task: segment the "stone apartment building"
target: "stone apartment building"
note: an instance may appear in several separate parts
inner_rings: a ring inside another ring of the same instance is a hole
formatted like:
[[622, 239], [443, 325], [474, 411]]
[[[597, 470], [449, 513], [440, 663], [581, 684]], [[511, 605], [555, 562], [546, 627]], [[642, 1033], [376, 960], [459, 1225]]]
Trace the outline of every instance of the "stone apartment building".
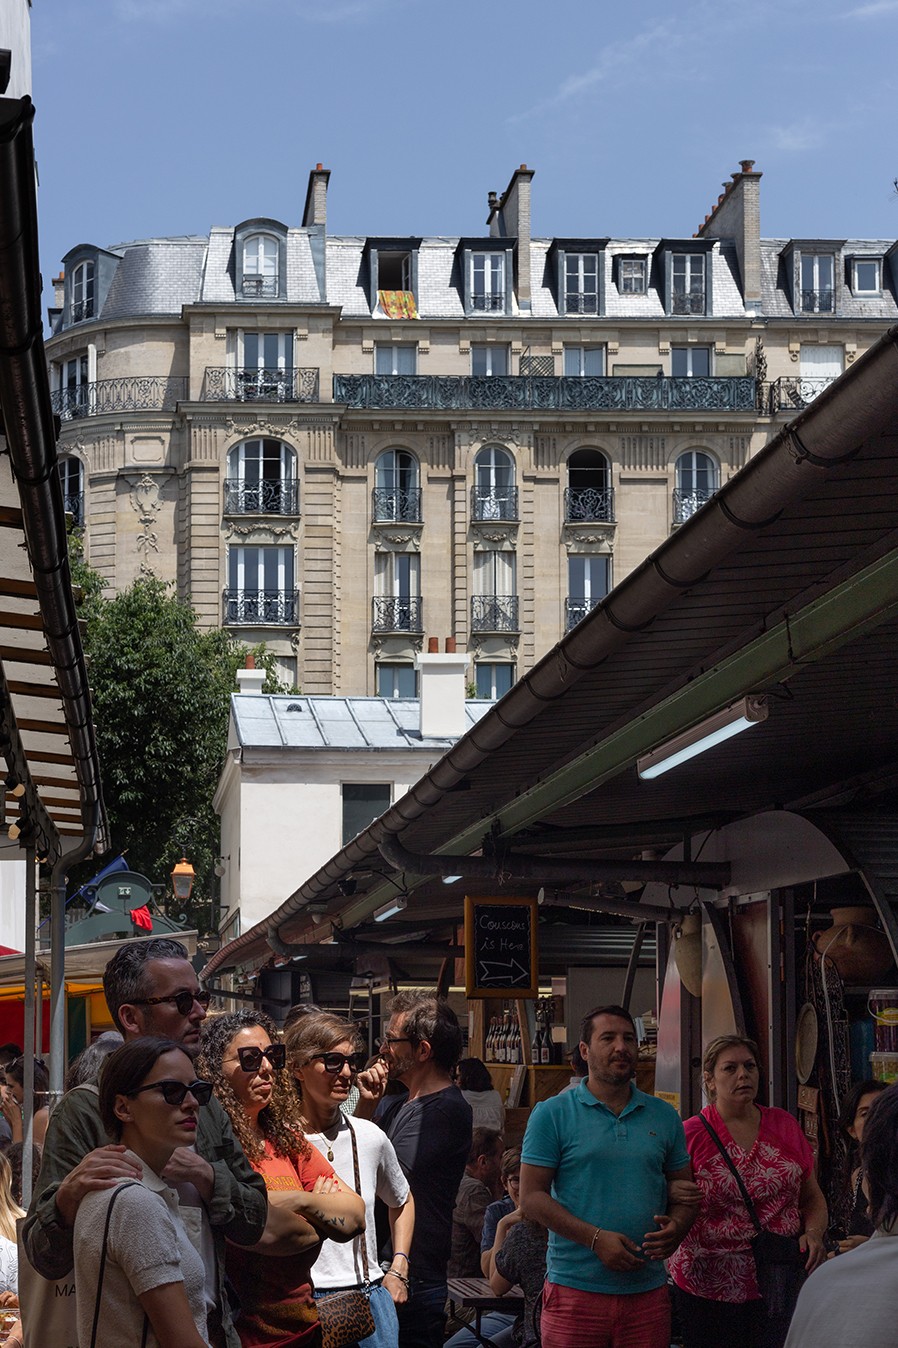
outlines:
[[68, 252], [58, 281], [48, 349], [56, 408], [62, 420], [60, 472], [70, 509], [85, 531], [86, 555], [115, 591], [148, 570], [176, 584], [207, 625], [223, 624], [249, 642], [266, 641], [288, 678], [309, 695], [409, 697], [416, 694], [415, 658], [427, 633], [452, 636], [471, 657], [470, 681], [480, 698], [498, 695], [767, 442], [768, 438], [898, 319], [898, 244], [893, 240], [761, 239], [759, 171], [744, 160], [693, 237], [532, 238], [532, 171], [521, 165], [501, 197], [490, 193], [486, 229], [469, 237], [334, 237], [327, 235], [327, 169], [312, 170], [300, 225], [258, 218], [202, 236], [150, 239], [108, 248], [82, 244]]

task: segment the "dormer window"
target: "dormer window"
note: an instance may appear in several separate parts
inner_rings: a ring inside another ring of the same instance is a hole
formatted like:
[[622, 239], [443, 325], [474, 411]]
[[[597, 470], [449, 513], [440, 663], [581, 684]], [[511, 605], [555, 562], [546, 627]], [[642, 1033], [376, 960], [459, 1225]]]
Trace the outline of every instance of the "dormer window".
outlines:
[[618, 289], [620, 294], [637, 295], [645, 295], [647, 290], [647, 257], [626, 258], [622, 257], [618, 261]]
[[279, 241], [271, 235], [257, 234], [248, 237], [244, 243], [243, 258], [242, 292], [245, 297], [260, 298], [276, 298], [279, 292], [278, 273]]
[[701, 253], [675, 253], [670, 255], [670, 312], [675, 315], [703, 315], [706, 311], [705, 278], [705, 255]]
[[830, 253], [802, 253], [800, 257], [800, 312], [805, 313], [833, 313], [835, 308], [834, 273], [834, 256]]
[[72, 272], [71, 294], [72, 302], [72, 323], [94, 319], [96, 313], [95, 302], [95, 288], [96, 276], [95, 263], [91, 261], [84, 261], [75, 266]]
[[483, 252], [470, 252], [469, 257], [469, 307], [473, 312], [504, 313], [506, 309], [505, 290], [505, 270], [506, 260], [503, 253]]
[[417, 319], [418, 259], [419, 239], [369, 239], [366, 246], [370, 281], [370, 302], [373, 315], [395, 320]]
[[882, 260], [877, 257], [854, 257], [851, 261], [851, 286], [853, 294], [860, 297], [867, 296], [880, 296], [882, 289]]
[[582, 314], [595, 315], [599, 313], [599, 255], [595, 253], [564, 253], [564, 312], [570, 314]]

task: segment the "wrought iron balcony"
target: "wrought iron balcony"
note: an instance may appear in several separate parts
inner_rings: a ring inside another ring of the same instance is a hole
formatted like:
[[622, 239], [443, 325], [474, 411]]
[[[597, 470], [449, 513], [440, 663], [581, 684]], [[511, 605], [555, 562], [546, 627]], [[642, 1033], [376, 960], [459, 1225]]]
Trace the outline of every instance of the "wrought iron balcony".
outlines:
[[334, 375], [333, 401], [357, 409], [464, 411], [482, 409], [573, 412], [606, 411], [618, 413], [670, 410], [675, 411], [754, 412], [756, 401], [756, 379], [746, 376], [723, 377], [601, 376], [578, 377], [366, 375]]
[[83, 528], [85, 522], [84, 507], [84, 495], [83, 491], [71, 492], [63, 491], [63, 501], [65, 513], [71, 515], [73, 528]]
[[262, 480], [252, 483], [241, 479], [226, 479], [224, 485], [224, 515], [257, 514], [299, 516], [299, 484], [292, 480]]
[[673, 524], [684, 524], [703, 505], [715, 495], [714, 490], [701, 490], [685, 491], [676, 488], [673, 492]]
[[472, 311], [483, 312], [505, 312], [506, 303], [504, 294], [491, 294], [475, 293], [470, 296], [470, 307]]
[[421, 488], [399, 489], [387, 489], [375, 488], [372, 493], [372, 518], [374, 523], [421, 523]]
[[568, 597], [565, 602], [565, 631], [569, 631], [575, 626], [603, 600], [593, 597]]
[[375, 597], [372, 602], [372, 632], [423, 632], [423, 600], [419, 597], [396, 598], [392, 597]]
[[310, 403], [318, 401], [318, 368], [254, 369], [240, 369], [216, 367], [206, 367], [202, 396], [203, 401], [251, 401], [285, 403]]
[[277, 276], [269, 276], [258, 274], [245, 274], [242, 279], [242, 296], [249, 298], [277, 298], [279, 291], [279, 285]]
[[769, 391], [769, 408], [771, 416], [785, 411], [791, 413], [807, 406], [826, 388], [834, 381], [835, 376], [820, 376], [816, 377], [782, 377], [771, 383]]
[[474, 595], [471, 599], [471, 632], [503, 633], [508, 632], [514, 633], [519, 631], [519, 600], [517, 595], [496, 596], [482, 595]]
[[109, 413], [149, 410], [174, 411], [178, 402], [187, 397], [187, 379], [182, 377], [162, 376], [140, 376], [100, 380], [74, 388], [60, 389], [51, 394], [51, 408], [63, 421]]
[[95, 315], [95, 304], [93, 298], [84, 301], [74, 302], [71, 306], [71, 319], [72, 323], [78, 323], [93, 319]]
[[225, 590], [223, 598], [223, 624], [229, 626], [243, 625], [258, 626], [299, 626], [299, 596], [295, 590]]
[[471, 488], [471, 503], [472, 519], [479, 521], [515, 521], [519, 520], [518, 491], [516, 487], [495, 488], [475, 486]]
[[584, 293], [565, 293], [565, 313], [570, 314], [584, 314], [597, 315], [599, 310], [597, 293]]
[[806, 313], [833, 313], [835, 308], [835, 291], [831, 288], [821, 290], [801, 289], [801, 312]]
[[680, 293], [676, 292], [671, 295], [671, 312], [675, 315], [705, 315], [706, 309], [705, 292]]
[[582, 489], [566, 488], [564, 492], [564, 517], [566, 522], [614, 522], [614, 488], [600, 489], [590, 487]]

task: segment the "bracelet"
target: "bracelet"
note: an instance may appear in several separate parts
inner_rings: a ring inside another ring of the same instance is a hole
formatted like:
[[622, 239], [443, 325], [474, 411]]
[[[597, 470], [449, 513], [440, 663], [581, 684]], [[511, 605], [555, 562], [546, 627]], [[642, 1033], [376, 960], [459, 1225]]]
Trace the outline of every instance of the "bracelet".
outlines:
[[386, 1271], [385, 1276], [391, 1275], [395, 1277], [402, 1283], [403, 1283], [407, 1290], [410, 1290], [410, 1282], [409, 1278], [395, 1270], [391, 1268]]
[[595, 1249], [595, 1245], [597, 1240], [599, 1236], [602, 1232], [602, 1228], [597, 1227], [592, 1238], [590, 1245], [590, 1252], [594, 1253]]
[[408, 1264], [409, 1261], [409, 1256], [404, 1252], [394, 1252], [393, 1259], [400, 1257], [404, 1258]]

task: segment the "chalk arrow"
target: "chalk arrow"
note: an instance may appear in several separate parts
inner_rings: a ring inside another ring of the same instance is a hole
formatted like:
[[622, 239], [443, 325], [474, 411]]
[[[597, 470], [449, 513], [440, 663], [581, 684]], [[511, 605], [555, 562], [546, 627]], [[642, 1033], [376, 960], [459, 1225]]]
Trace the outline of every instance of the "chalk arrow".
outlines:
[[515, 959], [504, 962], [494, 961], [480, 961], [480, 968], [479, 981], [483, 983], [489, 980], [508, 978], [518, 982], [522, 977], [529, 980], [529, 970]]

